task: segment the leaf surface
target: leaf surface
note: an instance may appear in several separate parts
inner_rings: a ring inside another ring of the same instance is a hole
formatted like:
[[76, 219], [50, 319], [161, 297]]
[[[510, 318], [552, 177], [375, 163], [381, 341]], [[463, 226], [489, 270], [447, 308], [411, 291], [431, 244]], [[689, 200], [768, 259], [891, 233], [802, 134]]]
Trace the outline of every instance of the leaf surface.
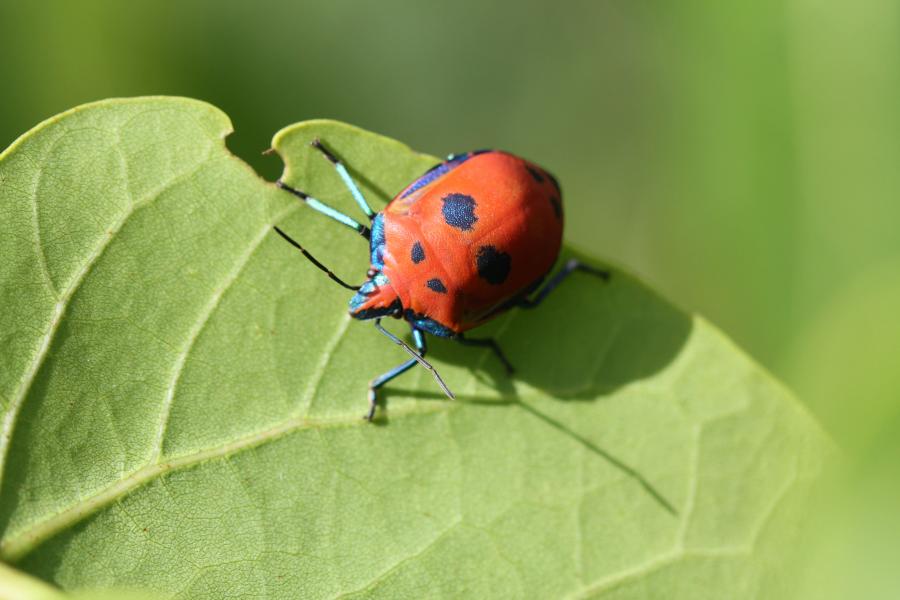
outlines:
[[[609, 283], [576, 274], [535, 311], [508, 313], [483, 329], [500, 341], [518, 371], [510, 380], [489, 352], [433, 339], [429, 355], [459, 400], [447, 401], [423, 369], [411, 370], [386, 388], [386, 405], [375, 425], [363, 422], [366, 382], [407, 358], [368, 324], [350, 321], [345, 307], [349, 296], [271, 231], [277, 223], [346, 281], [361, 283], [368, 265], [365, 240], [260, 179], [224, 147], [229, 119], [210, 105], [186, 99], [145, 98], [92, 103], [49, 120], [19, 139], [0, 159], [0, 403], [0, 557], [18, 569], [65, 589], [131, 587], [152, 590], [161, 597], [411, 597], [774, 598], [793, 591], [792, 571], [810, 495], [831, 453], [831, 444], [789, 394], [704, 320], [679, 311], [624, 273], [615, 270]], [[376, 209], [437, 160], [388, 139], [337, 122], [311, 121], [281, 130], [272, 144], [286, 162], [285, 181], [363, 220], [334, 170], [307, 143], [318, 135], [346, 161]]]

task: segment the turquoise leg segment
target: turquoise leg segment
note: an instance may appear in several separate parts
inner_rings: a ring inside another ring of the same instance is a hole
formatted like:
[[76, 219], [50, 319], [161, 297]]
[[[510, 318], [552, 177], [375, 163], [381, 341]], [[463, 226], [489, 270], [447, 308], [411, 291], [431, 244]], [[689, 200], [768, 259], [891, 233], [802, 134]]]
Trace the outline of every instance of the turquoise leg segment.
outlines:
[[322, 153], [326, 159], [332, 163], [341, 178], [362, 210], [370, 220], [373, 219], [376, 213], [371, 209], [358, 186], [352, 178], [343, 163], [327, 148], [323, 145], [319, 139], [316, 139], [310, 144]]
[[315, 210], [351, 228], [359, 230], [362, 226], [362, 225], [350, 217], [312, 197], [308, 197], [305, 202]]
[[338, 173], [351, 193], [363, 212], [371, 219], [374, 217], [375, 213], [368, 204], [361, 191], [355, 182], [351, 177], [345, 166], [340, 162], [335, 165], [335, 167]]
[[279, 180], [275, 183], [278, 187], [294, 195], [302, 200], [311, 208], [327, 216], [332, 219], [349, 227], [355, 230], [366, 239], [370, 238], [370, 231], [368, 227], [360, 223], [343, 213], [335, 209], [302, 191], [291, 187]]

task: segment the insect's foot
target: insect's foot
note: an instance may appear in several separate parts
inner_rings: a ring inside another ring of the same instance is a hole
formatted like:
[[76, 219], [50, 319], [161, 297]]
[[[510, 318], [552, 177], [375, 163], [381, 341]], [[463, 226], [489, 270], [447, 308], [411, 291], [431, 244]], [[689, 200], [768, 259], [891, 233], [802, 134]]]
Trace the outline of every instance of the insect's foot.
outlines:
[[595, 276], [601, 279], [605, 282], [609, 281], [611, 277], [611, 272], [607, 270], [593, 267], [580, 262], [577, 262], [577, 269], [588, 274]]
[[320, 139], [317, 137], [310, 142], [310, 146], [314, 147], [323, 154], [325, 158], [329, 160], [332, 164], [337, 165], [340, 163], [339, 159], [327, 148], [323, 145]]
[[506, 376], [512, 376], [516, 370], [512, 364], [505, 356], [501, 351], [497, 351], [496, 355], [504, 369]]
[[505, 354], [495, 342], [493, 346], [497, 357], [503, 366], [507, 376], [511, 376], [515, 373], [516, 369], [508, 359]]
[[371, 423], [374, 419], [374, 417], [377, 407], [377, 400], [375, 390], [370, 388], [368, 395], [369, 411], [362, 417], [367, 421]]
[[296, 196], [305, 201], [309, 199], [309, 195], [303, 191], [292, 187], [286, 184], [279, 178], [275, 183], [276, 187], [286, 191]]

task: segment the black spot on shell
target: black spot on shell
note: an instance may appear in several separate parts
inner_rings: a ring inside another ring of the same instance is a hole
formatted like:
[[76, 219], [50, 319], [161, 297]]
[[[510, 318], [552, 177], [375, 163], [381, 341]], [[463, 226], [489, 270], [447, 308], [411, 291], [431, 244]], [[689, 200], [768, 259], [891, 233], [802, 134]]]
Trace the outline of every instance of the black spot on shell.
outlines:
[[432, 290], [436, 292], [444, 294], [448, 291], [445, 286], [441, 280], [437, 278], [434, 278], [427, 281], [427, 287]]
[[556, 217], [560, 219], [562, 218], [562, 207], [560, 199], [556, 196], [550, 196], [549, 200], [552, 206]]
[[415, 242], [411, 249], [411, 259], [413, 263], [417, 264], [421, 262], [425, 259], [425, 253], [423, 248], [420, 242]]
[[526, 169], [532, 177], [537, 183], [543, 183], [544, 178], [539, 170], [531, 166], [526, 164]]
[[551, 174], [547, 172], [545, 172], [554, 187], [555, 188], [558, 195], [561, 195], [561, 189], [557, 179]]
[[476, 258], [476, 263], [479, 276], [490, 284], [497, 285], [502, 284], [507, 278], [509, 274], [511, 266], [511, 256], [507, 253], [499, 251], [493, 245], [486, 245], [479, 248]]
[[474, 212], [476, 205], [475, 199], [468, 195], [459, 193], [451, 193], [443, 198], [443, 203], [442, 212], [446, 223], [463, 231], [468, 231], [472, 229], [477, 219]]

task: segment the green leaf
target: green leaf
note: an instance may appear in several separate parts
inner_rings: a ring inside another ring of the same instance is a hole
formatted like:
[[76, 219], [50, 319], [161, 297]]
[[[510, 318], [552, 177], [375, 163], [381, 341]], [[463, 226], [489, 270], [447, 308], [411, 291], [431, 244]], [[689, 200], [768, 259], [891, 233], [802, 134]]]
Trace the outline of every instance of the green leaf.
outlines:
[[[224, 147], [229, 119], [212, 106], [185, 99], [147, 98], [103, 102], [78, 108], [44, 123], [18, 140], [0, 159], [0, 305], [2, 430], [0, 440], [0, 557], [20, 570], [68, 590], [116, 587], [144, 588], [166, 597], [414, 597], [774, 598], [789, 594], [808, 502], [833, 449], [818, 427], [787, 392], [702, 319], [682, 313], [624, 273], [615, 270], [609, 283], [576, 274], [538, 310], [508, 313], [484, 329], [499, 340], [519, 371], [509, 380], [489, 352], [434, 339], [429, 355], [459, 399], [447, 401], [424, 369], [415, 369], [388, 386], [379, 422], [364, 423], [366, 381], [407, 358], [365, 322], [352, 322], [346, 313], [347, 291], [337, 286], [271, 231], [278, 223], [342, 278], [361, 282], [368, 265], [365, 241], [260, 179]], [[359, 212], [332, 167], [307, 144], [318, 135], [346, 160], [376, 209], [436, 160], [382, 137], [336, 122], [313, 121], [286, 128], [274, 138], [288, 182], [354, 215]]]

